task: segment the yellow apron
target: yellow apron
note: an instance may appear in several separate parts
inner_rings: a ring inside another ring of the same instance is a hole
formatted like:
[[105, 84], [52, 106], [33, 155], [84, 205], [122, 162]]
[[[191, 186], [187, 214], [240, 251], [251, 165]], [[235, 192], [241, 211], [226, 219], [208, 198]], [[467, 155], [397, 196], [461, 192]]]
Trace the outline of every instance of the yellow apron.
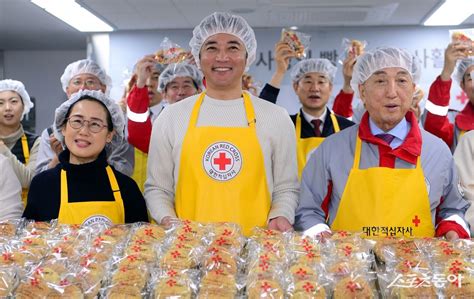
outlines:
[[176, 204], [176, 213], [179, 218], [205, 222], [219, 222], [226, 221], [241, 224], [245, 235], [249, 235], [254, 226], [266, 226], [271, 204], [271, 199], [267, 184], [263, 154], [257, 137], [255, 121], [255, 113], [248, 93], [244, 91], [243, 98], [249, 127], [197, 127], [198, 114], [205, 95], [205, 93], [201, 93], [192, 111], [188, 129], [183, 141], [175, 198]]
[[[25, 161], [25, 165], [27, 165], [29, 162], [30, 153], [28, 145], [27, 138], [25, 134], [22, 135], [21, 140], [22, 149]], [[28, 188], [23, 188], [22, 191], [22, 198], [23, 206], [26, 207], [27, 202]]]
[[[296, 128], [296, 139], [297, 153], [298, 171], [299, 179], [301, 179], [302, 173], [311, 152], [315, 150], [324, 140], [324, 137], [319, 137], [301, 138], [301, 118], [302, 116], [298, 113], [296, 117], [295, 130]], [[332, 113], [330, 113], [331, 120], [334, 128], [334, 132], [337, 133], [341, 130], [338, 124], [336, 116]]]
[[58, 223], [69, 224], [80, 224], [87, 225], [97, 223], [122, 224], [125, 222], [124, 207], [122, 198], [116, 178], [110, 166], [107, 166], [106, 169], [110, 184], [115, 200], [116, 201], [96, 201], [74, 202], [69, 202], [68, 197], [67, 175], [66, 171], [61, 170], [61, 191], [60, 206], [58, 218]]
[[343, 230], [359, 232], [364, 232], [367, 237], [403, 236], [408, 237], [433, 237], [435, 233], [431, 215], [430, 203], [421, 166], [420, 157], [418, 157], [416, 169], [395, 169], [384, 167], [376, 167], [365, 169], [359, 169], [361, 146], [361, 139], [357, 136], [354, 158], [354, 163], [349, 175], [338, 209], [337, 214], [331, 226], [332, 230]]
[[142, 193], [144, 192], [144, 184], [146, 180], [147, 172], [147, 159], [148, 155], [140, 150], [136, 148], [135, 147], [134, 154], [134, 171], [132, 175], [132, 177], [137, 184], [139, 188]]

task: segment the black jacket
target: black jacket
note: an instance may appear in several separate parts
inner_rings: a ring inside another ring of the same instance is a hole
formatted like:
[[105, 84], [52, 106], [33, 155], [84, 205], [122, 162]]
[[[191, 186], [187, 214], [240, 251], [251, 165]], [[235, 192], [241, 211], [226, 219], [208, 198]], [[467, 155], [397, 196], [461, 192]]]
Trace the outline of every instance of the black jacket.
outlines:
[[[306, 119], [302, 114], [301, 108], [300, 110], [301, 120], [301, 134], [300, 138], [305, 138], [316, 137], [312, 126]], [[322, 132], [321, 137], [327, 137], [335, 133], [334, 128], [330, 115], [330, 111], [328, 107], [327, 109], [326, 118], [325, 118]], [[355, 124], [353, 122], [341, 116], [335, 115], [339, 125], [340, 131], [351, 126]], [[289, 116], [296, 125], [296, 118], [297, 114]]]
[[[274, 87], [266, 83], [259, 96], [259, 97], [269, 102], [276, 103], [277, 99], [280, 89]], [[312, 125], [305, 120], [300, 108], [300, 114], [302, 119], [301, 138], [305, 138], [316, 137]], [[330, 112], [327, 107], [327, 112], [325, 120], [321, 137], [327, 137], [334, 133], [334, 128], [330, 116]], [[341, 116], [336, 115], [337, 120], [341, 131], [342, 130], [353, 125], [353, 122]], [[294, 124], [296, 124], [296, 114], [290, 116]]]
[[[18, 160], [24, 164], [26, 163], [23, 151], [22, 143], [21, 138], [19, 138], [12, 148], [11, 151], [17, 158]], [[30, 151], [34, 143], [38, 137], [38, 136], [32, 133], [25, 131], [24, 132], [24, 133], [27, 139], [27, 143]]]
[[[29, 189], [27, 205], [23, 215], [26, 219], [32, 219], [38, 221], [47, 221], [58, 218], [60, 203], [60, 174], [62, 168], [67, 172], [68, 193], [69, 202], [100, 201], [115, 201], [105, 168], [108, 164], [105, 150], [103, 150], [95, 161], [86, 164], [76, 165], [69, 163], [69, 150], [65, 149], [59, 156], [60, 163], [54, 168], [47, 170], [36, 175], [33, 179]], [[130, 223], [142, 221], [148, 223], [148, 218], [146, 204], [142, 194], [134, 180], [118, 171], [111, 166], [118, 183], [123, 201], [125, 213], [125, 222]]]

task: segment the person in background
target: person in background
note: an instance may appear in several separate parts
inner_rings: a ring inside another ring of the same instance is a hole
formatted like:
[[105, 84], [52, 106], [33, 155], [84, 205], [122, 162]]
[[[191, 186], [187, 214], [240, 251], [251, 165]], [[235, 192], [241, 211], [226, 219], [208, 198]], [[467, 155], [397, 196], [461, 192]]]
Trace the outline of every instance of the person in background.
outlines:
[[2, 171], [0, 174], [0, 222], [8, 220], [17, 219], [21, 218], [23, 210], [23, 205], [21, 199], [21, 185], [14, 171], [8, 158], [0, 154], [0, 168]]
[[[463, 190], [465, 199], [472, 204], [474, 201], [474, 131], [471, 130], [463, 135], [460, 140], [458, 144], [454, 153], [454, 158], [457, 169], [459, 173], [460, 181], [460, 186]], [[474, 208], [471, 206], [467, 211], [466, 215], [466, 219], [471, 226], [471, 235], [473, 234], [474, 216]]]
[[299, 205], [296, 214], [295, 228], [313, 236], [329, 236], [332, 230], [342, 230], [362, 232], [369, 238], [374, 232], [379, 236], [388, 236], [395, 232], [398, 237], [445, 237], [449, 240], [470, 237], [469, 226], [464, 217], [470, 204], [463, 198], [457, 186], [459, 180], [451, 153], [443, 141], [420, 128], [413, 112], [409, 111], [415, 89], [414, 79], [420, 71], [413, 55], [400, 48], [383, 47], [365, 53], [359, 56], [355, 65], [351, 84], [358, 92], [367, 110], [360, 123], [327, 138], [311, 157], [303, 173]]
[[39, 142], [38, 136], [23, 129], [21, 122], [25, 115], [29, 113], [30, 109], [34, 106], [22, 82], [14, 80], [7, 79], [0, 81], [0, 154], [8, 158], [15, 174], [24, 190], [23, 201], [24, 205], [26, 201], [27, 190], [35, 173], [35, 168]]
[[[467, 56], [467, 46], [459, 42], [454, 42], [449, 44], [445, 51], [444, 64], [442, 72], [431, 85], [425, 108], [427, 113], [424, 117], [424, 126], [426, 130], [444, 140], [454, 153], [459, 138], [463, 133], [474, 129], [474, 82], [472, 77], [474, 76], [474, 58]], [[455, 118], [455, 122], [451, 124], [447, 116], [449, 108], [450, 96], [450, 92], [452, 81], [452, 75], [466, 94], [469, 100], [464, 108]]]
[[[260, 93], [259, 97], [273, 103], [276, 103], [284, 77], [289, 67], [290, 62], [292, 58], [296, 57], [296, 54], [286, 42], [280, 41], [275, 44], [275, 56], [276, 68], [269, 83], [265, 84]], [[343, 67], [344, 85], [340, 92], [336, 95], [333, 108], [335, 114], [348, 118], [352, 115], [352, 109], [351, 104], [354, 93], [350, 85], [353, 67], [356, 58], [352, 53], [343, 61]], [[350, 108], [350, 116], [345, 116], [348, 112], [343, 109]]]
[[155, 221], [167, 225], [174, 217], [205, 222], [233, 222], [241, 225], [245, 234], [249, 235], [253, 227], [262, 226], [283, 231], [291, 230], [298, 197], [298, 185], [294, 128], [286, 110], [242, 91], [242, 77], [256, 57], [256, 40], [253, 30], [242, 17], [225, 13], [216, 12], [206, 17], [194, 28], [190, 46], [193, 55], [206, 80], [206, 91], [167, 107], [154, 122], [148, 160], [148, 173], [145, 185], [145, 196], [150, 213]]
[[321, 59], [313, 58], [300, 61], [292, 68], [291, 76], [294, 90], [302, 106], [299, 113], [290, 116], [294, 124], [295, 122], [297, 146], [298, 172], [300, 178], [304, 167], [309, 156], [324, 140], [327, 137], [344, 129], [353, 125], [351, 121], [335, 114], [326, 106], [332, 93], [333, 82], [337, 68], [327, 59]]
[[100, 222], [111, 224], [131, 223], [148, 220], [146, 204], [137, 184], [129, 177], [123, 174], [108, 163], [105, 148], [114, 139], [120, 140], [125, 137], [125, 121], [120, 107], [111, 99], [100, 91], [83, 90], [71, 95], [70, 99], [55, 110], [54, 133], [56, 138], [66, 149], [59, 154], [59, 163], [53, 168], [36, 175], [32, 181], [28, 195], [28, 202], [23, 217], [37, 221], [47, 221], [57, 218], [59, 223], [72, 224], [90, 224]]
[[[144, 82], [140, 78], [144, 78], [147, 72], [146, 64], [151, 69], [153, 65], [146, 56], [146, 60], [140, 61], [137, 65], [137, 75], [138, 79], [127, 99], [128, 105], [128, 142], [135, 147], [135, 167], [133, 177], [142, 191], [146, 179], [147, 157], [150, 142], [152, 127], [152, 123], [161, 112], [164, 107], [163, 105], [159, 111], [153, 108], [157, 106], [145, 107], [149, 97], [152, 105], [152, 98], [155, 97], [156, 93], [163, 97], [163, 101], [167, 104], [173, 104], [202, 91], [202, 75], [196, 66], [184, 62], [180, 63], [173, 63], [167, 66], [159, 76], [158, 83], [154, 82], [156, 68], [147, 80], [148, 98], [140, 82]], [[150, 89], [155, 91], [150, 93]], [[140, 113], [137, 111], [147, 111]]]
[[[100, 66], [92, 60], [85, 59], [73, 62], [66, 67], [60, 80], [64, 91], [68, 99], [73, 94], [81, 90], [98, 90], [107, 94], [112, 82], [110, 78]], [[59, 163], [58, 155], [63, 149], [62, 145], [53, 134], [53, 129], [51, 127], [44, 130], [41, 135], [36, 168], [36, 174], [54, 167]], [[133, 172], [133, 148], [128, 144], [126, 140], [120, 140], [120, 143], [112, 143], [107, 145], [107, 157], [110, 164], [123, 173], [130, 176]]]

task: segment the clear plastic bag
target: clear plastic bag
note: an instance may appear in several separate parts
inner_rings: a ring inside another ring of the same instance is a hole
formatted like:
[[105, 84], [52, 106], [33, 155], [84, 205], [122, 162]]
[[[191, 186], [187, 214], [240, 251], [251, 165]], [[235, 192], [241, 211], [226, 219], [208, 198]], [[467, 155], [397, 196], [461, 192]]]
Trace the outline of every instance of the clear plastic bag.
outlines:
[[285, 42], [290, 46], [295, 53], [297, 59], [302, 59], [306, 58], [309, 47], [310, 46], [311, 36], [307, 34], [301, 32], [295, 31], [285, 28], [283, 28], [281, 33], [281, 37], [280, 41]]
[[183, 48], [169, 39], [168, 37], [165, 37], [161, 43], [158, 49], [155, 53], [155, 58], [159, 64], [164, 64], [177, 63], [185, 61], [189, 56], [189, 51], [187, 51]]
[[449, 32], [452, 42], [458, 42], [465, 46], [466, 46], [466, 55], [470, 56], [474, 56], [474, 28], [469, 28], [471, 29], [461, 29], [449, 30]]

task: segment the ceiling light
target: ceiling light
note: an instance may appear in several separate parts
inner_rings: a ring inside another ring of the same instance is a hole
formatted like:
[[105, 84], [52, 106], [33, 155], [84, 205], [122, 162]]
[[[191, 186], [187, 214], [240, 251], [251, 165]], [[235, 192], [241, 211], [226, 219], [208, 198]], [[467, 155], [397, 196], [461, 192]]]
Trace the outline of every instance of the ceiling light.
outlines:
[[32, 3], [42, 8], [48, 12], [81, 32], [108, 32], [113, 31], [113, 28], [86, 9], [82, 7], [73, 0], [31, 0]]
[[294, 30], [298, 30], [298, 26], [290, 26], [289, 29]]
[[474, 6], [472, 0], [446, 0], [438, 9], [431, 14], [431, 15], [424, 23], [425, 26], [454, 26], [460, 24], [468, 18], [474, 13]]

